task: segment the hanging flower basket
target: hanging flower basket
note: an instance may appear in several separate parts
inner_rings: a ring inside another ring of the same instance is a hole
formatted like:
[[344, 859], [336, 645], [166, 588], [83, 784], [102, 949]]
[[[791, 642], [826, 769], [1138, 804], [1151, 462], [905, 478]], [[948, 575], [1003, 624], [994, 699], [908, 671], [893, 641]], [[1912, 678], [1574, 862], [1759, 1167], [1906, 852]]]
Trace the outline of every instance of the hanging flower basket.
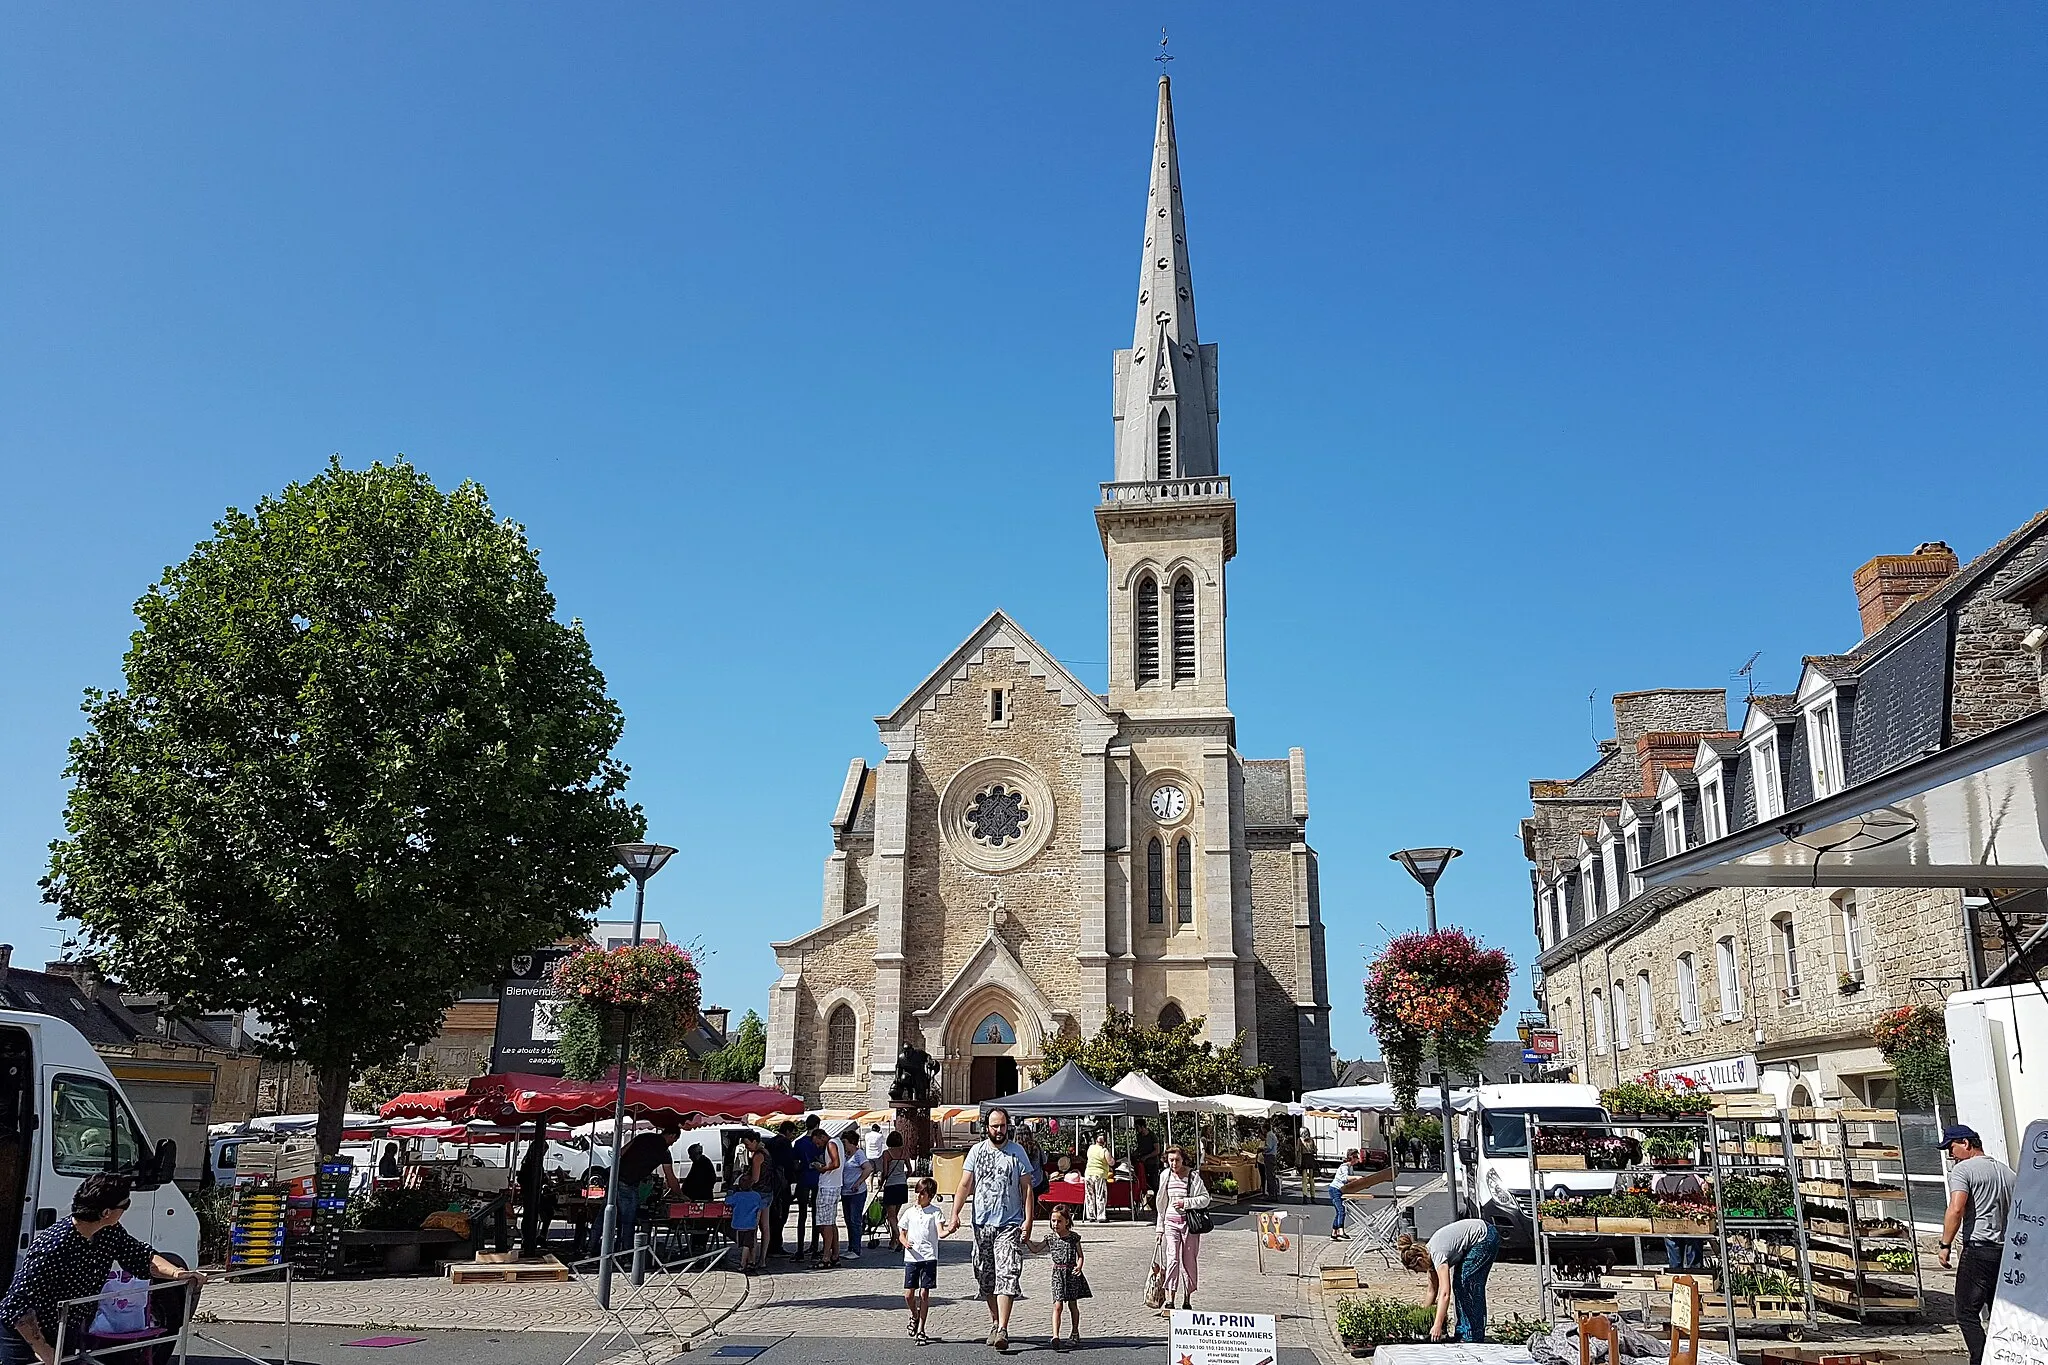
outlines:
[[1924, 1004], [1901, 1007], [1880, 1015], [1873, 1027], [1873, 1040], [1892, 1067], [1900, 1087], [1907, 1097], [1921, 1101], [1953, 1100], [1953, 1082], [1949, 1056], [1944, 1012], [1939, 1007]]
[[1426, 1052], [1434, 1050], [1438, 1068], [1450, 1075], [1474, 1070], [1509, 999], [1512, 963], [1505, 951], [1484, 949], [1476, 938], [1460, 930], [1447, 929], [1429, 933], [1411, 933], [1395, 938], [1369, 967], [1365, 983], [1366, 1011], [1377, 1034], [1397, 1102], [1412, 1113]]
[[696, 1019], [701, 1002], [700, 974], [689, 954], [671, 943], [637, 943], [606, 950], [591, 948], [560, 961], [551, 980], [557, 994], [579, 1001], [593, 1010], [607, 1041], [616, 1045], [636, 1018], [665, 1015], [687, 1022]]

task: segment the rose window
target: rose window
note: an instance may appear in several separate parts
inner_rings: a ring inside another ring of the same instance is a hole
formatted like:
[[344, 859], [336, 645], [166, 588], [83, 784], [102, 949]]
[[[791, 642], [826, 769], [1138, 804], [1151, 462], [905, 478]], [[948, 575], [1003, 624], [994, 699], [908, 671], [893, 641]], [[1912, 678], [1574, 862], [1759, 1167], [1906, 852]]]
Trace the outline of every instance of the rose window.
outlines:
[[996, 783], [978, 794], [965, 812], [965, 825], [976, 842], [998, 849], [1021, 838], [1031, 817], [1024, 792], [1002, 783]]

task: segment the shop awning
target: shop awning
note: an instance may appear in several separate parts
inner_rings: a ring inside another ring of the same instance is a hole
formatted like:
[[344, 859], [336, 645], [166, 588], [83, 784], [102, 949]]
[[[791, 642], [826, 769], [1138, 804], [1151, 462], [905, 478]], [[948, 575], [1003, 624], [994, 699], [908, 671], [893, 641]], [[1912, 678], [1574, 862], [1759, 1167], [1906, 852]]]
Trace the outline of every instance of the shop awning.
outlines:
[[403, 1093], [379, 1107], [379, 1114], [385, 1118], [446, 1118], [466, 1112], [469, 1104], [469, 1092], [465, 1089], [439, 1090]]
[[[616, 1080], [586, 1082], [522, 1073], [503, 1073], [474, 1078], [467, 1089], [473, 1113], [487, 1120], [511, 1124], [538, 1118], [573, 1125], [611, 1117], [616, 1100]], [[649, 1119], [672, 1118], [686, 1124], [708, 1119], [740, 1123], [750, 1116], [804, 1113], [800, 1099], [765, 1087], [742, 1082], [675, 1081], [632, 1078], [628, 1081], [626, 1110], [630, 1117]]]
[[2018, 889], [2048, 887], [2048, 711], [1918, 759], [1836, 795], [1799, 807], [1769, 824], [1756, 826], [1644, 867], [1641, 874], [1650, 887], [1806, 887], [1826, 885]]
[[1201, 1098], [1200, 1102], [1220, 1112], [1226, 1112], [1242, 1118], [1263, 1118], [1286, 1117], [1300, 1112], [1301, 1107], [1282, 1100], [1265, 1100], [1229, 1094], [1219, 1094]]
[[[1391, 1084], [1344, 1086], [1305, 1092], [1300, 1103], [1309, 1111], [1370, 1112], [1391, 1113], [1400, 1111]], [[1422, 1112], [1438, 1112], [1441, 1108], [1441, 1098], [1436, 1086], [1423, 1086], [1418, 1091], [1415, 1108]], [[1454, 1088], [1449, 1092], [1453, 1111], [1462, 1112], [1476, 1106], [1476, 1097], [1470, 1088]]]

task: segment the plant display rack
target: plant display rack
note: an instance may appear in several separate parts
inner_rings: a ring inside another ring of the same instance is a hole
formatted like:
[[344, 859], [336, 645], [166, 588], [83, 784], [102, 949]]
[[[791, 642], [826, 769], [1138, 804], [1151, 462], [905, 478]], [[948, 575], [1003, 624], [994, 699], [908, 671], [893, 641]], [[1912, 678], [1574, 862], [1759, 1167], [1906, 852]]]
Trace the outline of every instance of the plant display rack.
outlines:
[[[1775, 1111], [1742, 1117], [1736, 1109], [1719, 1114], [1650, 1118], [1616, 1115], [1603, 1122], [1546, 1123], [1532, 1118], [1529, 1126], [1532, 1160], [1542, 1133], [1582, 1132], [1594, 1137], [1695, 1134], [1695, 1161], [1686, 1165], [1667, 1158], [1615, 1171], [1618, 1187], [1635, 1178], [1692, 1173], [1707, 1183], [1713, 1208], [1712, 1224], [1659, 1219], [1547, 1218], [1542, 1214], [1544, 1169], [1579, 1169], [1554, 1166], [1537, 1168], [1530, 1194], [1541, 1314], [1554, 1319], [1564, 1310], [1617, 1309], [1623, 1295], [1637, 1295], [1646, 1323], [1654, 1306], [1668, 1311], [1672, 1272], [1646, 1261], [1644, 1239], [1689, 1237], [1716, 1242], [1718, 1266], [1678, 1272], [1692, 1275], [1701, 1283], [1703, 1320], [1726, 1322], [1729, 1358], [1739, 1359], [1738, 1324], [1774, 1328], [1788, 1340], [1799, 1341], [1816, 1323], [1792, 1126], [1788, 1118]], [[1558, 1259], [1575, 1244], [1589, 1248], [1600, 1239], [1626, 1239], [1634, 1245], [1636, 1265], [1587, 1281], [1559, 1277]], [[1763, 1178], [1789, 1191], [1789, 1203], [1774, 1210], [1728, 1206], [1729, 1182]], [[1783, 1296], [1730, 1293], [1730, 1284], [1760, 1270], [1782, 1271], [1790, 1292]]]
[[[1909, 1167], [1896, 1110], [1853, 1107], [1791, 1109], [1787, 1115], [1795, 1131], [1807, 1236], [1814, 1298], [1826, 1310], [1864, 1323], [1874, 1317], [1916, 1319], [1924, 1308], [1924, 1285], [1908, 1201]], [[1879, 1258], [1902, 1253], [1911, 1261], [1907, 1269], [1891, 1269]]]

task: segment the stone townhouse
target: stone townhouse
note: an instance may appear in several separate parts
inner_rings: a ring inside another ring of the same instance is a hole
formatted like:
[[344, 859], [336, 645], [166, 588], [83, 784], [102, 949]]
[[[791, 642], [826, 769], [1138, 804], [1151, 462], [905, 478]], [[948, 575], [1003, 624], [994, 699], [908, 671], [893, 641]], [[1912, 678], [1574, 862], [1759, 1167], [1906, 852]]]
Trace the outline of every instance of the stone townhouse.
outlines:
[[1307, 841], [1308, 793], [1302, 749], [1271, 760], [1241, 756], [1227, 690], [1225, 570], [1237, 552], [1235, 503], [1218, 461], [1217, 349], [1197, 336], [1169, 83], [1160, 80], [1133, 344], [1113, 355], [1113, 474], [1092, 510], [1107, 568], [1108, 692], [1096, 695], [1005, 613], [995, 612], [878, 724], [884, 757], [849, 763], [832, 820], [820, 923], [774, 947], [781, 973], [771, 993], [766, 1081], [828, 1107], [885, 1101], [900, 1048], [916, 1046], [939, 1063], [939, 1095], [952, 1104], [1016, 1091], [1052, 1036], [1095, 1033], [1113, 1009], [1149, 1022], [1204, 1018], [1206, 1038], [1223, 1044], [1242, 1032], [1250, 1055], [1273, 1068], [1267, 1092], [1285, 1094], [1330, 1083], [1329, 1006], [1316, 854]]
[[[1726, 1088], [1760, 1088], [1791, 1104], [1853, 1099], [1892, 1106], [1899, 1097], [1870, 1031], [1879, 1012], [2039, 969], [2042, 892], [1861, 887], [1820, 883], [1803, 889], [1644, 887], [1642, 867], [1761, 823], [1799, 833], [1798, 808], [1871, 780], [1903, 763], [2039, 712], [2048, 702], [2041, 655], [2048, 607], [2048, 513], [2041, 513], [1964, 567], [1944, 543], [1872, 559], [1853, 575], [1864, 637], [1846, 653], [1806, 657], [1794, 692], [1729, 700], [1723, 689], [1661, 689], [1614, 696], [1615, 736], [1578, 778], [1531, 782], [1532, 815], [1521, 826], [1532, 875], [1541, 1008], [1560, 1037], [1558, 1076], [1598, 1084], [1679, 1068]], [[1862, 837], [1888, 837], [1878, 821]]]

